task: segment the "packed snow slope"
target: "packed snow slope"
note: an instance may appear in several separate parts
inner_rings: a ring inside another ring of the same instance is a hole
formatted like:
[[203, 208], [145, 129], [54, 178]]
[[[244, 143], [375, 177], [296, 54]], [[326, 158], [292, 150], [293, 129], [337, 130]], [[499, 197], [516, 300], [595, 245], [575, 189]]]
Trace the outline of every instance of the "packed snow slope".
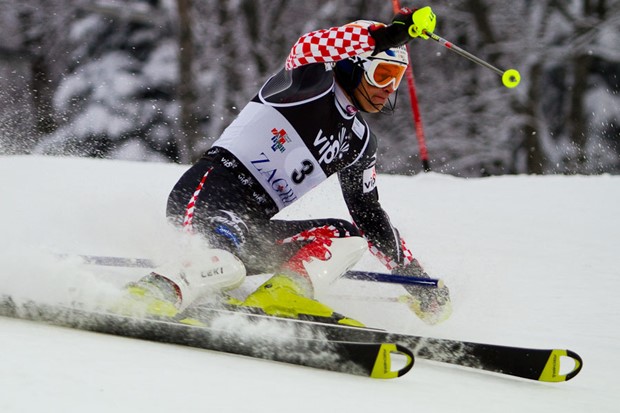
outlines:
[[[584, 369], [570, 382], [551, 384], [527, 381], [419, 360], [413, 370], [401, 379], [380, 381], [213, 352], [72, 330], [0, 317], [0, 412], [29, 412], [347, 412], [618, 412], [620, 401], [616, 377], [620, 369], [620, 307], [619, 234], [620, 176], [509, 176], [469, 180], [432, 173], [412, 177], [378, 176], [382, 203], [416, 255], [432, 275], [443, 278], [451, 289], [455, 312], [449, 320], [437, 326], [424, 325], [406, 306], [385, 300], [403, 293], [402, 287], [341, 280], [320, 297], [341, 312], [373, 326], [415, 334], [519, 346], [572, 349], [584, 358]], [[167, 193], [186, 168], [178, 165], [45, 157], [0, 157], [0, 291], [44, 301], [95, 299], [142, 275], [143, 270], [90, 267], [71, 259], [58, 260], [56, 253], [161, 258], [173, 258], [183, 243], [164, 218]], [[281, 216], [286, 217], [348, 217], [335, 180], [328, 181]], [[381, 267], [369, 253], [356, 268], [381, 271]], [[255, 281], [251, 278], [238, 294], [247, 293]]]

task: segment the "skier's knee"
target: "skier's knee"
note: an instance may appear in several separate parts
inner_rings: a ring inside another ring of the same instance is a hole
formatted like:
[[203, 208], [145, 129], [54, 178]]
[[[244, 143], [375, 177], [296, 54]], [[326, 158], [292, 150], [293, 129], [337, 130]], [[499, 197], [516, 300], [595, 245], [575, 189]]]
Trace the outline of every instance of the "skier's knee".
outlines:
[[203, 220], [201, 231], [212, 247], [227, 250], [234, 253], [242, 249], [246, 241], [249, 229], [244, 219], [232, 211], [220, 209], [214, 214]]
[[304, 266], [309, 276], [316, 291], [325, 289], [343, 274], [355, 265], [360, 260], [367, 249], [367, 242], [364, 238], [357, 236], [337, 238], [331, 238], [331, 245], [328, 246], [329, 254], [327, 259], [320, 259], [314, 258], [304, 262]]

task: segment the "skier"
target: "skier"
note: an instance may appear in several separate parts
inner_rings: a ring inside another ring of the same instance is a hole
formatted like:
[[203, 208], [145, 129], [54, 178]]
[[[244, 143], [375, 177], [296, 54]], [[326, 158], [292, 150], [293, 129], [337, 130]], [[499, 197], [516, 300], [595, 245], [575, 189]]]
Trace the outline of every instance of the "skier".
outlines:
[[[213, 288], [234, 288], [242, 282], [246, 274], [274, 273], [272, 277], [238, 305], [259, 308], [267, 314], [289, 317], [309, 316], [326, 318], [343, 324], [362, 325], [357, 321], [334, 312], [330, 307], [314, 299], [314, 289], [328, 284], [357, 262], [368, 248], [392, 273], [428, 277], [411, 253], [379, 203], [375, 177], [377, 141], [361, 114], [393, 111], [392, 96], [398, 87], [408, 64], [408, 55], [404, 45], [413, 38], [429, 39], [426, 32], [433, 32], [437, 20], [429, 6], [415, 10], [402, 8], [389, 25], [364, 20], [303, 35], [292, 48], [282, 70], [269, 79], [201, 159], [181, 177], [169, 196], [167, 214], [174, 223], [207, 239], [211, 248], [204, 254], [218, 264], [206, 273], [203, 267], [193, 271], [159, 270], [129, 286], [132, 296], [150, 300], [150, 311], [173, 315]], [[354, 223], [340, 219], [320, 219], [293, 221], [271, 219], [275, 214], [293, 203], [334, 173], [338, 174], [340, 186]], [[432, 322], [445, 318], [451, 313], [447, 289], [433, 289], [406, 286], [415, 299], [414, 308], [419, 316]]]

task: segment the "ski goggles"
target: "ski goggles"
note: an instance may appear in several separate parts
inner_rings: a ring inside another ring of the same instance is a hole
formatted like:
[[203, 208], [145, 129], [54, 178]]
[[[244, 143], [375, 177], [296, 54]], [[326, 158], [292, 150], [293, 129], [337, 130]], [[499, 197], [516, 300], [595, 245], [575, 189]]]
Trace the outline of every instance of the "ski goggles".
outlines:
[[380, 88], [384, 88], [393, 83], [393, 88], [397, 89], [405, 73], [407, 66], [399, 63], [376, 59], [377, 60], [370, 60], [369, 63], [365, 64], [365, 75], [366, 79], [370, 85]]

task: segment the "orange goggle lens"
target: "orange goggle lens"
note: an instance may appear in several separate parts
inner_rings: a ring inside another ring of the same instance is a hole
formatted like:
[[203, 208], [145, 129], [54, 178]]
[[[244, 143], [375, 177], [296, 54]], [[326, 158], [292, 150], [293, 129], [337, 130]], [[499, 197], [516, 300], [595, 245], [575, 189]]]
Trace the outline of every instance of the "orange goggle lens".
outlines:
[[390, 83], [394, 83], [394, 89], [398, 88], [399, 85], [406, 70], [406, 66], [394, 63], [382, 61], [373, 61], [373, 62], [370, 68], [366, 73], [366, 80], [373, 86], [381, 88], [387, 87]]

